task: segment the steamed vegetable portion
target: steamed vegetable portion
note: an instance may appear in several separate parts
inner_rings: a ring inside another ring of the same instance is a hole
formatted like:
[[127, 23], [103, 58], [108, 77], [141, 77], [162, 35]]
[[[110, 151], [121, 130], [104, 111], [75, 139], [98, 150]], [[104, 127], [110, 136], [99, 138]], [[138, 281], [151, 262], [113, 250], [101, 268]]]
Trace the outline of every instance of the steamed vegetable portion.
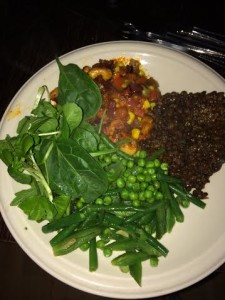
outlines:
[[117, 266], [124, 272], [128, 272], [140, 286], [142, 278], [142, 262], [148, 260], [151, 266], [156, 266], [161, 256], [167, 256], [169, 251], [159, 240], [166, 234], [171, 232], [176, 222], [184, 222], [183, 209], [193, 203], [201, 208], [205, 208], [205, 203], [185, 190], [183, 183], [180, 179], [169, 174], [169, 165], [159, 159], [165, 149], [159, 149], [149, 158], [146, 152], [139, 149], [131, 156], [121, 150], [121, 145], [132, 143], [129, 139], [121, 139], [117, 142], [112, 142], [102, 130], [104, 119], [97, 123], [89, 122], [97, 114], [102, 104], [101, 94], [96, 83], [76, 65], [72, 64], [65, 66], [57, 59], [60, 72], [57, 95], [57, 102], [51, 99], [48, 89], [44, 86], [39, 89], [35, 105], [30, 115], [26, 116], [19, 122], [16, 135], [12, 137], [8, 136], [0, 142], [0, 157], [7, 166], [9, 174], [12, 178], [28, 187], [16, 193], [11, 205], [20, 207], [29, 219], [38, 222], [46, 221], [42, 228], [43, 234], [54, 233], [54, 237], [49, 241], [55, 256], [64, 255], [77, 249], [89, 252], [89, 271], [96, 271], [99, 263], [98, 258], [99, 250], [108, 257], [119, 251], [118, 255], [111, 259], [112, 265]]

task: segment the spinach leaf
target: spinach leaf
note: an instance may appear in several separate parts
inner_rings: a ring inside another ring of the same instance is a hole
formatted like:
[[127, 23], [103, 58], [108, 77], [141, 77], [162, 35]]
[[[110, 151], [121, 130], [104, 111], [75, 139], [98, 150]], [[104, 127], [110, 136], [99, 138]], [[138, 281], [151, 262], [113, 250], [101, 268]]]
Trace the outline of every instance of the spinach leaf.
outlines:
[[53, 200], [53, 203], [57, 211], [57, 213], [54, 218], [54, 219], [58, 219], [62, 217], [66, 212], [70, 203], [71, 199], [71, 197], [67, 195], [62, 195], [57, 197], [56, 196]]
[[59, 76], [58, 89], [58, 98], [59, 104], [63, 105], [68, 102], [72, 102], [75, 103], [82, 108], [85, 120], [91, 118], [96, 114], [100, 107], [102, 103], [102, 97], [99, 89], [97, 85], [80, 67], [75, 64], [62, 65], [58, 58], [57, 62], [60, 72]]
[[11, 140], [10, 136], [6, 136], [5, 140], [0, 140], [0, 158], [7, 166], [11, 164], [13, 162], [14, 158], [14, 150], [12, 145], [11, 144], [10, 140]]
[[31, 125], [29, 129], [29, 132], [34, 133], [45, 133], [57, 130], [58, 125], [58, 121], [56, 118], [42, 117], [36, 117], [31, 120]]
[[69, 124], [70, 132], [71, 132], [81, 123], [82, 119], [82, 111], [80, 107], [77, 104], [73, 103], [65, 103], [62, 107], [64, 118], [65, 116], [68, 126]]
[[76, 131], [75, 139], [84, 149], [90, 153], [91, 152], [96, 152], [98, 144], [96, 139], [94, 135], [90, 132], [84, 129], [79, 127]]
[[47, 220], [51, 221], [54, 217], [56, 213], [56, 210], [53, 204], [49, 201], [47, 197], [43, 196], [41, 192], [42, 189], [40, 185], [37, 189], [37, 185], [32, 184], [31, 188], [17, 192], [14, 199], [13, 200], [10, 205], [13, 206], [18, 206], [27, 215], [29, 219], [34, 220], [39, 222], [43, 220]]
[[56, 118], [57, 116], [57, 108], [53, 106], [50, 102], [42, 101], [40, 101], [38, 105], [35, 109], [33, 109], [31, 113], [36, 116], [39, 117], [43, 117], [43, 116], [52, 118]]
[[21, 208], [28, 217], [28, 219], [33, 220], [35, 220], [39, 222], [43, 220], [49, 220], [49, 221], [53, 219], [56, 212], [54, 205], [49, 201], [47, 197], [40, 195], [37, 195], [26, 198], [25, 197], [24, 201], [19, 204], [19, 208]]
[[17, 134], [22, 134], [27, 133], [31, 125], [32, 120], [31, 122], [32, 118], [33, 120], [33, 116], [25, 116], [24, 118], [19, 121], [17, 129]]
[[28, 174], [23, 173], [24, 170], [22, 168], [21, 172], [20, 170], [17, 166], [9, 165], [7, 170], [10, 176], [16, 181], [23, 184], [30, 184], [32, 180], [32, 177]]
[[74, 140], [70, 139], [63, 139], [63, 138], [54, 141], [50, 152], [45, 163], [46, 172], [50, 187], [57, 195], [70, 195], [74, 198], [83, 197], [87, 202], [92, 201], [107, 191], [108, 183], [107, 177], [104, 171], [97, 161], [89, 155], [89, 153]]

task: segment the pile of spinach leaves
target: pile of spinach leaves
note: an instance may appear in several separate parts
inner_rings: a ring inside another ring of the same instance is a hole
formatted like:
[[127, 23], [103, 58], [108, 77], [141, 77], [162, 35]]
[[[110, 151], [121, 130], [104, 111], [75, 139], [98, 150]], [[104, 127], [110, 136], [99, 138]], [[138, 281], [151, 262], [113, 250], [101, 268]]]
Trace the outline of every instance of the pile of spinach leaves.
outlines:
[[96, 114], [102, 103], [101, 94], [98, 87], [91, 78], [87, 75], [75, 64], [64, 65], [57, 59], [59, 69], [58, 94], [58, 105], [52, 106], [47, 88], [44, 86], [39, 89], [37, 101], [30, 115], [25, 117], [19, 122], [16, 136], [8, 136], [0, 142], [0, 158], [7, 166], [9, 175], [18, 182], [28, 185], [28, 189], [24, 189], [16, 193], [11, 205], [21, 208], [29, 219], [39, 221], [46, 220], [50, 221], [61, 217], [67, 213], [72, 199], [83, 197], [86, 202], [91, 202], [106, 191], [108, 187], [108, 181], [107, 174], [92, 154], [98, 152], [98, 147], [101, 138], [96, 129], [87, 121]]

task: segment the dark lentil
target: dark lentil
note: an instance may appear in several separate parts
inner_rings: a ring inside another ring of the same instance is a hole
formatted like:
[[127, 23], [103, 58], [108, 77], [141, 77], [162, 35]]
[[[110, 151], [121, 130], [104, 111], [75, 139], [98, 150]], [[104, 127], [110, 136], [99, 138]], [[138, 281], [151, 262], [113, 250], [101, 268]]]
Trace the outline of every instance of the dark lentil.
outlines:
[[207, 198], [207, 194], [204, 190], [205, 186], [210, 180], [210, 176], [219, 170], [225, 161], [225, 95], [221, 92], [210, 92], [188, 93], [184, 91], [180, 93], [174, 92], [162, 95], [159, 102], [153, 111], [154, 126], [149, 139], [141, 143], [141, 147], [145, 149], [151, 154], [159, 148], [165, 148], [165, 152], [161, 158], [169, 164], [169, 169], [171, 174], [182, 178], [188, 190], [192, 190], [194, 195], [203, 198]]

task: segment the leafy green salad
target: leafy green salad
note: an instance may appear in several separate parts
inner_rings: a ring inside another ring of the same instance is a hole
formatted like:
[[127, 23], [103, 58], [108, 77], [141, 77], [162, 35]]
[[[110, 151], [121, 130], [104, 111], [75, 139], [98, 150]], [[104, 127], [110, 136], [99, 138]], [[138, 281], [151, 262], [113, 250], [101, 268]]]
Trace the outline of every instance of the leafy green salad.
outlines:
[[151, 267], [156, 267], [161, 256], [167, 257], [169, 250], [159, 241], [166, 233], [170, 233], [176, 223], [184, 221], [183, 208], [187, 208], [191, 203], [204, 209], [205, 203], [200, 199], [195, 197], [185, 189], [183, 182], [179, 179], [170, 175], [168, 163], [160, 161], [160, 155], [164, 149], [160, 149], [151, 157], [144, 151], [140, 150], [133, 156], [129, 156], [120, 150], [121, 142], [113, 144], [102, 132], [103, 120], [98, 125], [94, 125], [89, 121], [98, 111], [102, 104], [102, 99], [100, 91], [94, 81], [75, 64], [64, 65], [57, 59], [59, 70], [58, 93], [58, 105], [52, 105], [47, 86], [40, 87], [38, 91], [35, 104], [30, 114], [19, 121], [16, 136], [6, 136], [4, 140], [0, 140], [0, 158], [7, 166], [9, 175], [18, 182], [27, 185], [24, 189], [17, 192], [10, 205], [19, 207], [27, 215], [28, 219], [39, 223], [43, 222], [42, 230], [44, 234], [54, 233], [54, 237], [50, 239], [50, 245], [55, 256], [64, 255], [78, 249], [88, 252], [89, 271], [97, 271], [99, 262], [99, 251], [106, 257], [111, 257], [111, 264], [119, 267], [121, 271], [130, 274], [140, 287], [142, 280], [142, 263], [148, 260]]

